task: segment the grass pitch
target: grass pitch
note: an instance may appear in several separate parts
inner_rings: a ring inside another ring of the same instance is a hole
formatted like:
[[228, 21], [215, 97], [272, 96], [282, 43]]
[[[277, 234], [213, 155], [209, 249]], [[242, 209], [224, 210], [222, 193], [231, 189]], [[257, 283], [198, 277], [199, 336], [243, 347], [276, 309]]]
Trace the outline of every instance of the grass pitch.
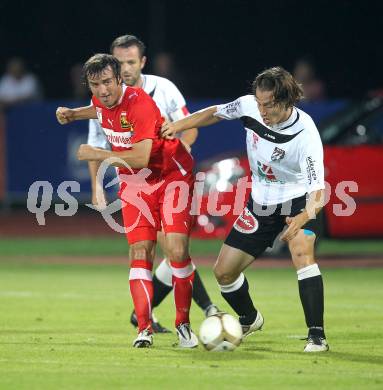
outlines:
[[[234, 352], [220, 353], [205, 352], [201, 346], [195, 350], [180, 350], [172, 345], [176, 340], [175, 335], [157, 335], [152, 350], [137, 350], [130, 347], [135, 333], [128, 320], [132, 307], [128, 289], [128, 268], [120, 265], [56, 265], [13, 262], [3, 260], [0, 264], [0, 389], [247, 389], [379, 389], [383, 389], [383, 340], [382, 335], [383, 269], [340, 269], [322, 270], [325, 280], [327, 337], [332, 351], [324, 354], [306, 354], [302, 352], [305, 343], [298, 338], [307, 336], [298, 295], [295, 271], [291, 269], [249, 269], [247, 274], [255, 302], [265, 316], [264, 330], [251, 336]], [[201, 268], [200, 272], [214, 301], [224, 310], [231, 312], [221, 298], [210, 268]], [[174, 315], [172, 298], [168, 297], [155, 312], [165, 326], [172, 327]], [[196, 331], [203, 318], [202, 312], [193, 304], [192, 322]]]
[[[128, 251], [128, 245], [124, 236], [115, 234], [115, 236], [97, 237], [82, 236], [70, 237], [41, 237], [35, 238], [13, 237], [0, 238], [0, 256], [29, 256], [33, 255], [42, 256], [58, 255], [71, 256], [126, 256]], [[317, 248], [317, 256], [382, 256], [383, 254], [383, 240], [337, 240], [321, 239]], [[192, 256], [217, 256], [222, 245], [222, 240], [201, 240], [192, 238], [190, 244]]]

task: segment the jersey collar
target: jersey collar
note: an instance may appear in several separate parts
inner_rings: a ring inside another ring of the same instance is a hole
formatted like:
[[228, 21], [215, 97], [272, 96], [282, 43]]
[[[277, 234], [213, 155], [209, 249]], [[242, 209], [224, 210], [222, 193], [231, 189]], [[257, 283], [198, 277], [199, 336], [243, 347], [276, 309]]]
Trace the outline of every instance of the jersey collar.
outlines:
[[123, 83], [122, 84], [122, 93], [117, 103], [111, 107], [104, 107], [107, 108], [108, 110], [112, 110], [119, 105], [120, 105], [123, 99], [127, 86]]
[[272, 126], [271, 129], [275, 131], [282, 131], [287, 129], [293, 126], [299, 119], [299, 113], [295, 107], [293, 107], [292, 110], [292, 112], [289, 118], [285, 121]]

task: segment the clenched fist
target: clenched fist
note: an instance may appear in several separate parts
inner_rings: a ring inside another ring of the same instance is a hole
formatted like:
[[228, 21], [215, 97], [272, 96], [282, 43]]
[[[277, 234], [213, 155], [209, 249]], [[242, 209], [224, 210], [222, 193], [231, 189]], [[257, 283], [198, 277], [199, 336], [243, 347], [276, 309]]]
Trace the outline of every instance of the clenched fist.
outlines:
[[56, 111], [56, 116], [59, 123], [63, 125], [71, 122], [74, 121], [74, 110], [66, 107], [58, 107]]
[[92, 145], [85, 144], [81, 144], [77, 153], [77, 156], [78, 160], [86, 160], [90, 161], [97, 160], [97, 157], [98, 149], [91, 146]]

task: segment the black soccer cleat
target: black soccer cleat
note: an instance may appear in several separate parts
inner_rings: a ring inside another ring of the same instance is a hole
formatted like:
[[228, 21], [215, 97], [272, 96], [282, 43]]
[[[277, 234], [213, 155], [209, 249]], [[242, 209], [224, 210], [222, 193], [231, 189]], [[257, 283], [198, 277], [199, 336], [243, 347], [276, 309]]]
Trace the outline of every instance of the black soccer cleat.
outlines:
[[262, 315], [258, 309], [256, 318], [253, 323], [246, 325], [248, 324], [241, 324], [243, 333], [243, 339], [256, 331], [261, 330], [264, 324], [264, 319]]
[[138, 323], [137, 318], [135, 312], [136, 311], [132, 311], [130, 318], [130, 323], [136, 328], [138, 327]]
[[[154, 316], [155, 315], [151, 315], [153, 316], [152, 327], [153, 333], [161, 333], [163, 334], [168, 333], [172, 333], [169, 329], [161, 325]], [[138, 327], [138, 323], [136, 315], [134, 311], [133, 311], [130, 317], [130, 322], [134, 327]]]
[[153, 321], [152, 324], [152, 328], [154, 333], [160, 333], [164, 334], [168, 333], [172, 333], [169, 329], [163, 326], [158, 322]]
[[204, 313], [206, 318], [217, 314], [217, 313], [221, 312], [218, 307], [214, 304], [210, 304], [205, 310], [204, 308]]
[[329, 350], [329, 346], [325, 338], [323, 338], [319, 336], [309, 335], [307, 339], [307, 343], [304, 349], [304, 352], [314, 353], [319, 352], [325, 352]]

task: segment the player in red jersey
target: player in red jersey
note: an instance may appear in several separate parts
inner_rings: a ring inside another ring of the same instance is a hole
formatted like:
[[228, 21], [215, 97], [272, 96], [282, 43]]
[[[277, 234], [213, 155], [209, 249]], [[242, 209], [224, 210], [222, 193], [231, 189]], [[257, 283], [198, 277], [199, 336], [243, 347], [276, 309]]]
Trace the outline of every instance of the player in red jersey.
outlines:
[[130, 245], [130, 255], [131, 265], [129, 277], [130, 288], [138, 323], [138, 336], [133, 343], [134, 348], [150, 347], [153, 343], [151, 321], [151, 303], [153, 295], [152, 278], [153, 257], [156, 241], [157, 231], [163, 228], [173, 274], [172, 278], [176, 310], [175, 324], [181, 347], [190, 348], [198, 346], [198, 340], [190, 327], [189, 312], [191, 303], [194, 268], [188, 251], [189, 235], [191, 224], [190, 207], [194, 178], [192, 173], [193, 159], [179, 139], [165, 140], [160, 137], [160, 130], [163, 120], [157, 107], [152, 98], [141, 89], [122, 85], [120, 73], [120, 64], [113, 56], [105, 54], [97, 54], [88, 60], [84, 66], [84, 74], [93, 95], [91, 105], [74, 109], [59, 107], [56, 112], [59, 123], [63, 124], [82, 119], [98, 119], [112, 146], [112, 151], [96, 148], [86, 144], [80, 146], [78, 153], [79, 160], [102, 161], [112, 157], [120, 159], [112, 164], [118, 168], [120, 184], [119, 194], [123, 205], [122, 211], [127, 238]]

